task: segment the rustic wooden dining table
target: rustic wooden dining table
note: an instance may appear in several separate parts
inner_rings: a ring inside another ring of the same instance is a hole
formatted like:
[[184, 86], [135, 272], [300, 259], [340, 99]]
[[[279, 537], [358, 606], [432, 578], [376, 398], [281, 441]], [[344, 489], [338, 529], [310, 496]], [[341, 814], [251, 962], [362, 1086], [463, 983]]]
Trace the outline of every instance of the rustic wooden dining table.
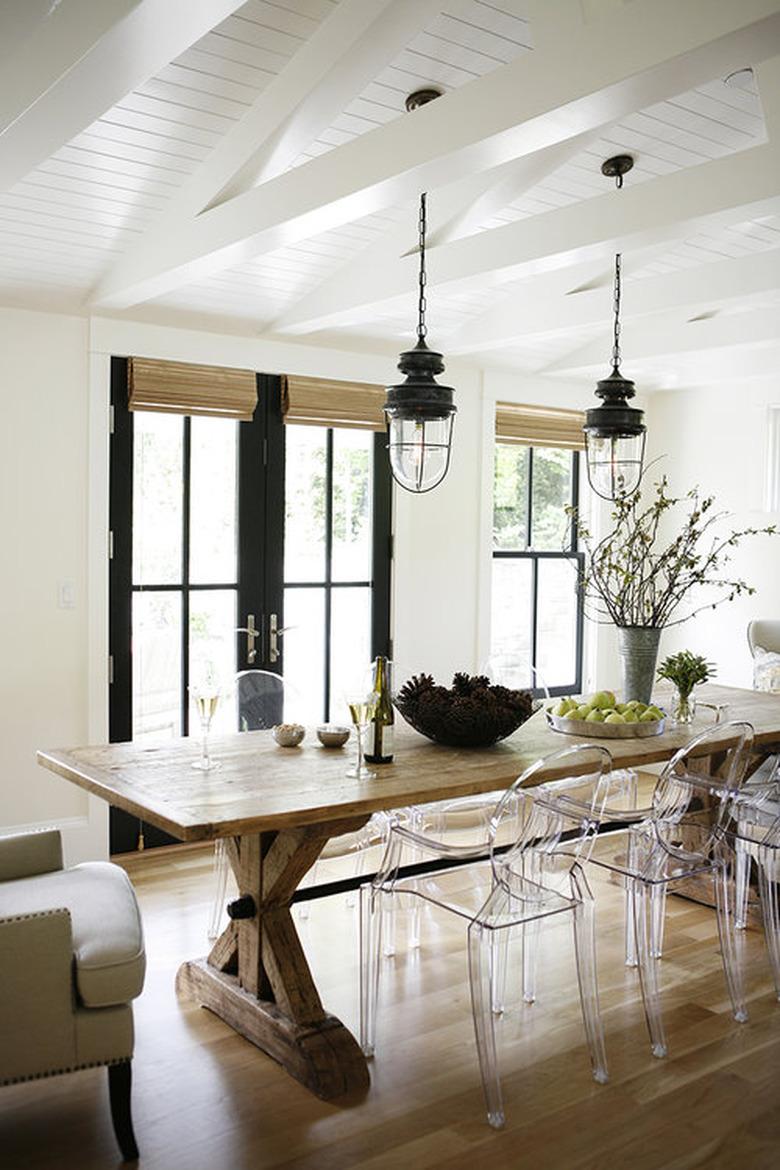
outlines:
[[[297, 1079], [326, 1101], [364, 1092], [369, 1082], [366, 1060], [350, 1031], [323, 1007], [291, 915], [292, 896], [329, 838], [362, 828], [373, 812], [503, 789], [531, 763], [581, 739], [550, 731], [541, 710], [509, 738], [487, 749], [456, 749], [434, 744], [403, 725], [397, 728], [395, 762], [379, 768], [374, 780], [360, 781], [347, 777], [348, 754], [318, 746], [312, 732], [298, 749], [279, 748], [269, 732], [260, 731], [213, 737], [212, 755], [222, 766], [208, 774], [192, 768], [200, 749], [195, 737], [150, 744], [135, 742], [38, 751], [37, 762], [71, 782], [187, 843], [223, 838], [247, 916], [230, 922], [207, 957], [184, 962], [177, 975], [177, 991], [200, 1002], [279, 1062]], [[755, 727], [755, 764], [778, 749], [780, 738], [780, 696], [708, 685], [700, 690], [701, 700], [728, 705], [727, 719], [748, 719]], [[641, 767], [665, 761], [694, 734], [713, 722], [713, 713], [705, 710], [692, 728], [671, 728], [656, 737], [605, 741], [617, 767]], [[571, 774], [564, 764], [549, 764], [534, 775], [534, 784]], [[723, 747], [729, 743], [728, 729], [723, 727]]]

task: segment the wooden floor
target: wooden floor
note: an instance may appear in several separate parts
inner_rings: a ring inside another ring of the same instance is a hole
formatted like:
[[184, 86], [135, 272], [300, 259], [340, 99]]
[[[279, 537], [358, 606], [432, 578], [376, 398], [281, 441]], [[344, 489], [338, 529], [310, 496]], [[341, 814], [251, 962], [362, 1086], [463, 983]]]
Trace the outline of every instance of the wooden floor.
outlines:
[[[277, 1166], [302, 1170], [474, 1170], [483, 1167], [499, 1170], [763, 1170], [780, 1165], [780, 1007], [772, 994], [762, 935], [752, 930], [744, 940], [751, 1020], [741, 1027], [732, 1021], [724, 992], [713, 912], [676, 898], [670, 899], [663, 995], [671, 1056], [655, 1061], [649, 1051], [636, 975], [623, 967], [621, 891], [600, 883], [600, 973], [611, 1080], [604, 1088], [592, 1082], [582, 1037], [567, 924], [550, 925], [543, 940], [540, 1001], [531, 1008], [512, 1001], [500, 1029], [508, 1126], [496, 1133], [485, 1122], [469, 1009], [463, 932], [451, 923], [424, 918], [422, 951], [408, 953], [401, 936], [397, 958], [386, 961], [377, 1055], [371, 1066], [372, 1087], [367, 1098], [348, 1107], [321, 1103], [208, 1012], [177, 1001], [172, 986], [179, 961], [202, 952], [211, 882], [209, 854], [200, 849], [134, 858], [127, 866], [136, 884], [145, 920], [149, 969], [145, 991], [136, 1005], [137, 1047], [134, 1065], [134, 1114], [143, 1170], [263, 1170]], [[119, 1164], [109, 1119], [105, 1070], [88, 1071], [0, 1090], [0, 1167], [4, 1170], [105, 1170]], [[326, 1005], [355, 1030], [357, 1023], [356, 911], [342, 897], [314, 904], [300, 929]]]

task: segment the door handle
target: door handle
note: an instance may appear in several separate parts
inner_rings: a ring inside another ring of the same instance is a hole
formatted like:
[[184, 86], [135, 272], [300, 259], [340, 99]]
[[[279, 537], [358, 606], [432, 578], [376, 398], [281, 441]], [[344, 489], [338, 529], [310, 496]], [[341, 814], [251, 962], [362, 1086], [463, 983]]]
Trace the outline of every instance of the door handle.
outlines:
[[257, 652], [255, 646], [255, 641], [260, 635], [261, 631], [255, 626], [255, 614], [249, 614], [247, 617], [247, 627], [238, 627], [236, 632], [242, 632], [247, 634], [247, 643], [246, 660], [249, 665], [254, 665]]
[[278, 638], [286, 632], [295, 627], [278, 627], [278, 619], [277, 614], [273, 613], [269, 615], [269, 662], [275, 665], [280, 656], [278, 642]]

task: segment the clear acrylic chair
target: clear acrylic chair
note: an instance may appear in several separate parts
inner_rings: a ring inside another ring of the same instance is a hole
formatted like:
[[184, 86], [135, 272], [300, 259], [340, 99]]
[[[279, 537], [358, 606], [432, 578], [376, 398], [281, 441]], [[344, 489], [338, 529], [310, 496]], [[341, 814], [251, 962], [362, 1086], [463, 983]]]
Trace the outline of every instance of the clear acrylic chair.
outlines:
[[752, 799], [738, 802], [733, 825], [733, 832], [735, 851], [738, 859], [742, 856], [752, 860], [757, 870], [759, 894], [765, 936], [775, 988], [776, 997], [780, 1000], [780, 815], [777, 811], [777, 802], [766, 794], [755, 794]]
[[[496, 1128], [505, 1123], [496, 1049], [495, 1018], [502, 996], [509, 930], [515, 926], [524, 930], [538, 920], [565, 913], [571, 913], [582, 1012], [594, 1079], [601, 1083], [608, 1079], [596, 977], [593, 899], [580, 863], [588, 853], [609, 792], [611, 756], [602, 746], [580, 745], [560, 751], [530, 766], [501, 797], [486, 828], [469, 843], [454, 843], [421, 834], [412, 827], [391, 823], [384, 859], [372, 884], [361, 887], [361, 1045], [366, 1055], [374, 1055], [376, 1032], [376, 1016], [387, 903], [400, 894], [418, 898], [459, 917], [467, 926], [471, 1000], [478, 1055], [489, 1123]], [[543, 766], [559, 768], [564, 774], [587, 773], [579, 782], [579, 798], [574, 819], [527, 786]], [[410, 847], [432, 861], [450, 861], [454, 865], [410, 880], [398, 876], [405, 850]], [[556, 851], [567, 829], [577, 838], [574, 857]]]
[[[599, 849], [590, 853], [588, 862], [624, 876], [630, 892], [636, 955], [645, 1012], [653, 1054], [660, 1058], [668, 1053], [659, 997], [659, 963], [666, 891], [676, 882], [695, 877], [712, 877], [718, 914], [719, 939], [725, 977], [735, 1019], [741, 1022], [747, 1019], [740, 973], [736, 957], [729, 884], [734, 852], [725, 835], [732, 801], [742, 785], [754, 735], [751, 724], [735, 721], [706, 729], [677, 752], [663, 770], [655, 786], [651, 813], [645, 820], [601, 839]], [[723, 762], [713, 778], [699, 770], [700, 758], [716, 755]], [[626, 814], [605, 804], [603, 811], [604, 822], [622, 819]], [[716, 802], [714, 809], [702, 810], [698, 797], [708, 791]], [[615, 843], [622, 840], [625, 844], [623, 855], [613, 856]], [[733, 741], [729, 747], [722, 747], [726, 735]]]
[[774, 757], [765, 775], [754, 774], [744, 785], [734, 803], [732, 814], [735, 823], [734, 844], [736, 862], [735, 867], [735, 925], [737, 929], [745, 929], [747, 925], [751, 869], [751, 861], [757, 861], [754, 845], [762, 830], [768, 830], [780, 815], [780, 757]]

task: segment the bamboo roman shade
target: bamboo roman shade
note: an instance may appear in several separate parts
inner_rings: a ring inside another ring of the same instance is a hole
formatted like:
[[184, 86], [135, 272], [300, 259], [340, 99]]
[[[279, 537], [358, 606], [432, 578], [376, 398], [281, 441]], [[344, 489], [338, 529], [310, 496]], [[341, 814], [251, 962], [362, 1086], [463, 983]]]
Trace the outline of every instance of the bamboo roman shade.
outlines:
[[385, 419], [382, 408], [385, 400], [385, 388], [372, 384], [342, 381], [330, 379], [288, 375], [283, 378], [282, 395], [284, 422], [329, 427], [335, 426], [380, 431], [385, 431]]
[[256, 377], [254, 372], [247, 370], [150, 359], [141, 357], [130, 357], [128, 365], [128, 405], [130, 410], [156, 411], [190, 415], [208, 415], [247, 421], [251, 420], [257, 403]]
[[584, 412], [544, 406], [498, 402], [496, 406], [496, 441], [504, 443], [533, 446], [583, 450], [585, 446], [583, 429], [585, 418]]

